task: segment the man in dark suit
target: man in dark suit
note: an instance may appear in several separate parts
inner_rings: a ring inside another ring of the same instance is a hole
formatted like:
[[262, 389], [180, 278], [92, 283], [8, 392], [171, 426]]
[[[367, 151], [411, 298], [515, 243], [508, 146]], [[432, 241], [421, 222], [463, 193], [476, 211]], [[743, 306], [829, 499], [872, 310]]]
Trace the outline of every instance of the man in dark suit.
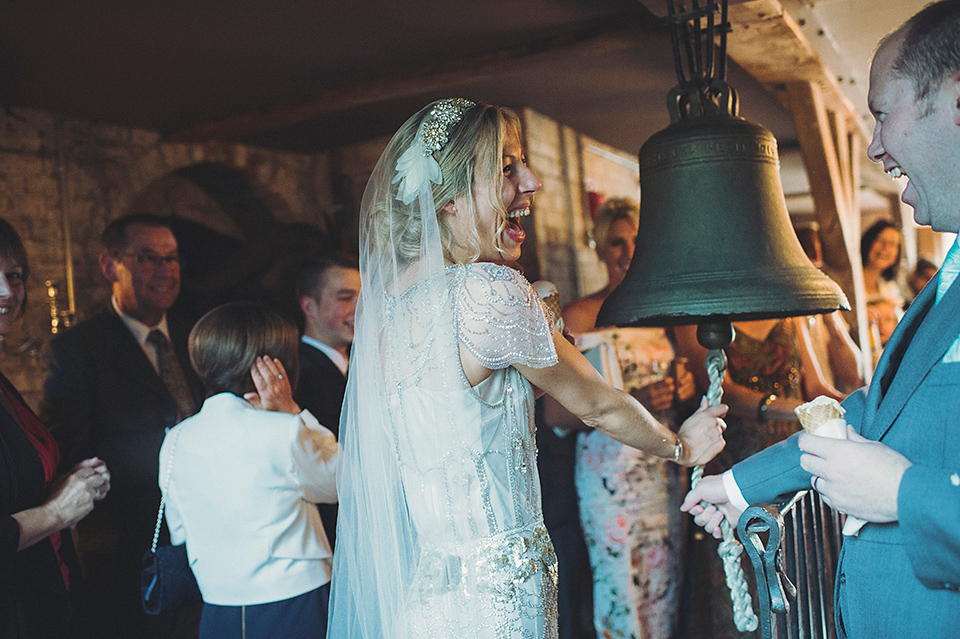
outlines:
[[160, 498], [158, 483], [158, 454], [166, 430], [198, 409], [203, 399], [202, 386], [189, 363], [186, 338], [193, 323], [168, 313], [180, 291], [180, 265], [176, 238], [163, 218], [138, 213], [115, 220], [104, 230], [100, 266], [114, 293], [109, 307], [52, 340], [50, 374], [45, 384], [42, 417], [58, 441], [64, 469], [87, 457], [98, 456], [111, 467], [113, 489], [97, 514], [86, 519], [76, 528], [85, 580], [78, 590], [77, 634], [104, 637], [178, 637], [178, 627], [195, 636], [198, 608], [156, 618], [147, 616], [141, 610], [139, 585], [143, 553], [151, 546]]
[[[338, 436], [341, 409], [345, 392], [349, 349], [353, 341], [354, 331], [354, 316], [360, 290], [360, 275], [356, 261], [347, 256], [326, 256], [308, 262], [300, 267], [297, 277], [296, 293], [303, 320], [303, 334], [299, 349], [299, 381], [293, 397], [301, 408], [309, 410], [319, 422]], [[332, 547], [335, 543], [337, 504], [320, 504], [319, 508], [325, 531]]]
[[[748, 458], [723, 475], [705, 478], [687, 497], [683, 505], [707, 531], [714, 532], [723, 516], [735, 521], [746, 504], [769, 501], [779, 495], [813, 486], [835, 508], [866, 522], [859, 530], [847, 523], [835, 588], [836, 627], [841, 638], [907, 637], [942, 638], [959, 636], [960, 624], [960, 288], [954, 280], [960, 269], [960, 246], [955, 241], [938, 273], [910, 306], [885, 348], [868, 391], [859, 390], [844, 401], [847, 440], [802, 433]], [[942, 232], [960, 231], [960, 0], [942, 0], [926, 7], [882, 42], [875, 55], [870, 76], [869, 103], [877, 123], [867, 154], [894, 177], [909, 177], [901, 199], [913, 207], [916, 222]], [[702, 508], [701, 499], [714, 505]]]

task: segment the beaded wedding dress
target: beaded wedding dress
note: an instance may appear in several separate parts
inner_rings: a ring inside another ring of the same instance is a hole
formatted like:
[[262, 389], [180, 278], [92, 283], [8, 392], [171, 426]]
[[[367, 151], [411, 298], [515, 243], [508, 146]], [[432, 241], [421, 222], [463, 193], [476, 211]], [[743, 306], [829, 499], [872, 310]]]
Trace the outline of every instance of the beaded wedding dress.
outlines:
[[[459, 343], [495, 373], [472, 389], [463, 376], [449, 380], [448, 388], [426, 390], [419, 386], [417, 376], [399, 381], [393, 406], [397, 456], [411, 520], [419, 546], [397, 635], [403, 637], [542, 637], [555, 635], [556, 604], [556, 559], [542, 520], [534, 438], [532, 386], [509, 364], [539, 365], [556, 361], [550, 331], [538, 296], [520, 275], [507, 267], [485, 264], [448, 267], [444, 280], [449, 297], [442, 301], [454, 309], [455, 327], [439, 326], [428, 318], [450, 316], [422, 306], [421, 288], [434, 285], [428, 281], [407, 291], [397, 302], [394, 311], [410, 329], [387, 343], [385, 369], [405, 372], [404, 362], [419, 358], [428, 367], [424, 352], [434, 358]], [[459, 421], [471, 422], [467, 431], [450, 428]]]
[[[339, 639], [421, 638], [466, 639], [535, 639], [556, 637], [556, 557], [543, 524], [534, 435], [532, 387], [512, 365], [543, 367], [556, 363], [557, 357], [543, 303], [523, 276], [508, 267], [486, 263], [454, 264], [445, 261], [430, 180], [409, 182], [411, 173], [402, 162], [439, 132], [448, 135], [462, 116], [468, 122], [482, 106], [462, 101], [440, 101], [413, 116], [421, 123], [414, 139], [400, 131], [389, 144], [367, 185], [360, 220], [362, 290], [358, 308], [347, 393], [341, 423], [341, 471], [337, 478], [340, 504], [328, 637]], [[494, 372], [472, 388], [461, 365], [461, 352]]]

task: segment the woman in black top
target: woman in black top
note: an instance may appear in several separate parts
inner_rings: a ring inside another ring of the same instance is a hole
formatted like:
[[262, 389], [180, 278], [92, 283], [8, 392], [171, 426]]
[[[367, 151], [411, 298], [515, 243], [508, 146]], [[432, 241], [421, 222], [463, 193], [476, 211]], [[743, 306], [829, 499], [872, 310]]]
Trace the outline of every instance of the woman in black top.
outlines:
[[[69, 528], [89, 513], [97, 500], [102, 499], [109, 489], [109, 473], [103, 461], [93, 458], [82, 461], [66, 476], [54, 477], [60, 456], [55, 441], [7, 378], [0, 374], [0, 637], [17, 639], [65, 637], [70, 615], [69, 597], [70, 573], [63, 557], [71, 557]], [[11, 224], [0, 218], [0, 335], [6, 335], [23, 312], [26, 296], [27, 258], [22, 242]]]

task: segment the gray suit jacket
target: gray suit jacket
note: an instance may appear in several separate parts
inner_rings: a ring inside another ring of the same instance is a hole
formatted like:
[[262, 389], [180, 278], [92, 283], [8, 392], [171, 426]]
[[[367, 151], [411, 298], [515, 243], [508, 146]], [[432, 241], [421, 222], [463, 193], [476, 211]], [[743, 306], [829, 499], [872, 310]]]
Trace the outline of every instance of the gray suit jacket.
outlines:
[[[857, 536], [844, 538], [835, 594], [838, 633], [851, 638], [906, 637], [960, 637], [960, 362], [942, 362], [945, 353], [960, 336], [960, 286], [951, 286], [939, 305], [933, 307], [939, 274], [911, 305], [886, 346], [869, 390], [860, 389], [845, 400], [846, 419], [864, 437], [879, 441], [905, 455], [913, 464], [904, 474], [898, 497], [899, 522], [884, 524], [868, 523]], [[768, 502], [781, 494], [809, 488], [811, 476], [799, 467], [799, 450], [794, 436], [734, 466], [734, 476], [748, 503]]]

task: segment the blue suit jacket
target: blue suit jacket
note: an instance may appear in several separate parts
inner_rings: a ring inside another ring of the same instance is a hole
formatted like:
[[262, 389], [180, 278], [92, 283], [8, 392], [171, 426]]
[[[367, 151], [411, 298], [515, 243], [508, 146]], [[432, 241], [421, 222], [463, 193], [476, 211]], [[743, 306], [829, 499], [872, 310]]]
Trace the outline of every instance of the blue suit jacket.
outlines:
[[[939, 304], [934, 307], [938, 274], [911, 305], [886, 346], [870, 387], [856, 392], [845, 400], [846, 420], [865, 438], [877, 440], [906, 456], [914, 464], [905, 472], [898, 496], [899, 521], [887, 524], [867, 523], [858, 536], [844, 538], [835, 592], [838, 633], [853, 638], [900, 637], [960, 637], [960, 362], [942, 362], [947, 349], [960, 337], [960, 286], [951, 286]], [[734, 466], [734, 476], [748, 503], [767, 502], [784, 493], [810, 488], [810, 475], [799, 467], [800, 453], [794, 436]]]

